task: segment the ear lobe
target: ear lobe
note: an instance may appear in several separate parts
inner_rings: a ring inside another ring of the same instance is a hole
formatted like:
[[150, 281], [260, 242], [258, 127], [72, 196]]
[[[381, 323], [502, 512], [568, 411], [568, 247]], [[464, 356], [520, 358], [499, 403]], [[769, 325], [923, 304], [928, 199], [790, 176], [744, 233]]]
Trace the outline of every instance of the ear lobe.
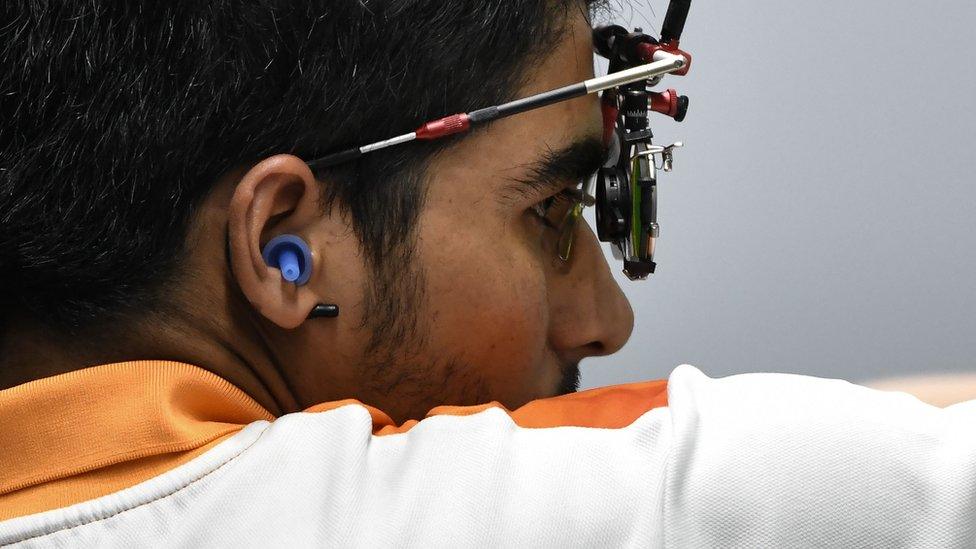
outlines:
[[264, 246], [275, 237], [284, 234], [298, 235], [309, 245], [311, 264], [305, 267], [312, 270], [320, 267], [313, 236], [314, 226], [321, 220], [320, 187], [307, 165], [300, 159], [291, 155], [279, 155], [262, 160], [246, 172], [238, 183], [228, 206], [228, 240], [232, 273], [244, 295], [257, 311], [281, 328], [290, 329], [299, 327], [320, 298], [310, 285], [297, 285], [284, 279], [277, 266], [269, 265], [263, 256]]

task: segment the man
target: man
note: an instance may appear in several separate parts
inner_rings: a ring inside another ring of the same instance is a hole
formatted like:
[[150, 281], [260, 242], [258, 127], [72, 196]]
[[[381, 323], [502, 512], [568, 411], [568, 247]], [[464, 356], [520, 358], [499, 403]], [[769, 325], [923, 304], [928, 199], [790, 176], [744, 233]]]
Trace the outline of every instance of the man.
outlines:
[[[575, 0], [329, 2], [215, 2], [197, 5], [41, 3], [5, 6], [0, 254], [4, 308], [0, 376], [0, 519], [0, 544], [440, 546], [785, 546], [802, 544], [966, 546], [974, 541], [972, 405], [937, 409], [901, 393], [882, 393], [840, 381], [756, 373], [713, 381], [686, 364], [662, 380], [577, 392], [580, 359], [615, 352], [630, 336], [633, 316], [588, 227], [578, 226], [570, 260], [560, 260], [550, 209], [605, 161], [599, 101], [591, 95], [498, 121], [460, 139], [398, 146], [314, 175], [306, 162], [335, 150], [407, 132], [419, 122], [586, 80], [592, 76], [589, 7]], [[306, 282], [295, 285], [265, 253], [273, 239], [289, 235], [307, 245]]]

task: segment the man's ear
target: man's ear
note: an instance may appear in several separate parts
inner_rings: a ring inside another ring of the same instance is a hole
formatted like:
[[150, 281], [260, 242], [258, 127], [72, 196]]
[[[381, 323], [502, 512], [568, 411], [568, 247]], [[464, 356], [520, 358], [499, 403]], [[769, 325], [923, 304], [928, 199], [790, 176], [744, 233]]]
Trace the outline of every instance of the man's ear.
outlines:
[[311, 284], [299, 286], [285, 280], [279, 270], [266, 264], [262, 256], [263, 246], [274, 237], [284, 234], [293, 234], [305, 240], [311, 251], [313, 280], [317, 270], [323, 269], [323, 259], [314, 241], [315, 227], [323, 218], [320, 200], [322, 191], [306, 163], [293, 155], [276, 155], [257, 163], [244, 174], [238, 183], [229, 204], [228, 215], [228, 236], [231, 270], [244, 295], [263, 316], [281, 328], [290, 329], [300, 326], [320, 299]]

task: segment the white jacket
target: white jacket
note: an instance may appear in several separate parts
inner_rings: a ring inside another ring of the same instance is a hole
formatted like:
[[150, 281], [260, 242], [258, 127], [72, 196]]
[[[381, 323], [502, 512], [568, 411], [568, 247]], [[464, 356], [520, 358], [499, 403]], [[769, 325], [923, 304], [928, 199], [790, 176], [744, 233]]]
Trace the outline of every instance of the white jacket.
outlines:
[[667, 405], [650, 409], [626, 426], [612, 429], [581, 427], [526, 428], [517, 426], [504, 408], [490, 407], [472, 415], [428, 417], [404, 433], [375, 437], [369, 412], [355, 403], [324, 412], [288, 414], [272, 422], [257, 421], [185, 464], [127, 489], [68, 507], [0, 522], [0, 545], [112, 547], [208, 546], [221, 547], [656, 547], [679, 548], [732, 547], [897, 547], [976, 548], [976, 400], [940, 409], [904, 393], [878, 391], [839, 380], [775, 373], [754, 373], [711, 379], [691, 365], [680, 365], [667, 378]]

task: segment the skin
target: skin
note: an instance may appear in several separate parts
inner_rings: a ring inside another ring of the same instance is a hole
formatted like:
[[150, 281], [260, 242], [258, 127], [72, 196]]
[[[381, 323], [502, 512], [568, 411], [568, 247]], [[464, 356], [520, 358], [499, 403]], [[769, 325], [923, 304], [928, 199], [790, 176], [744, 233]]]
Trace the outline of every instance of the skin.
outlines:
[[[530, 208], [554, 192], [519, 193], [510, 191], [514, 179], [526, 177], [540, 157], [585, 137], [601, 138], [602, 120], [597, 96], [589, 95], [498, 121], [440, 152], [429, 167], [427, 196], [418, 224], [412, 261], [399, 267], [398, 281], [416, 284], [400, 295], [379, 294], [349, 219], [336, 209], [324, 212], [320, 202], [328, 180], [317, 181], [301, 158], [277, 155], [222, 179], [203, 205], [191, 228], [185, 272], [168, 296], [173, 308], [114, 328], [114, 344], [105, 350], [74, 348], [26, 321], [17, 324], [4, 368], [5, 386], [26, 380], [23, 371], [35, 378], [107, 362], [148, 358], [177, 360], [201, 366], [236, 384], [274, 414], [282, 414], [329, 401], [352, 397], [383, 410], [396, 422], [423, 418], [427, 411], [440, 404], [468, 405], [496, 400], [512, 410], [531, 400], [575, 390], [578, 362], [586, 357], [614, 353], [629, 339], [633, 325], [633, 311], [613, 278], [592, 230], [581, 221], [569, 263], [556, 258], [556, 232], [540, 222]], [[520, 97], [593, 77], [590, 26], [582, 13], [569, 13], [565, 39], [529, 73]], [[301, 236], [312, 248], [313, 274], [306, 286], [287, 283], [261, 257], [262, 245], [284, 232]], [[396, 346], [375, 329], [374, 314], [385, 303], [398, 307], [396, 328], [405, 335]], [[339, 317], [305, 320], [314, 305], [321, 302], [340, 304]]]
[[876, 389], [888, 391], [899, 391], [908, 393], [929, 404], [939, 407], [946, 407], [951, 405], [976, 399], [976, 373], [947, 373], [943, 374], [880, 378], [863, 382], [862, 385]]

